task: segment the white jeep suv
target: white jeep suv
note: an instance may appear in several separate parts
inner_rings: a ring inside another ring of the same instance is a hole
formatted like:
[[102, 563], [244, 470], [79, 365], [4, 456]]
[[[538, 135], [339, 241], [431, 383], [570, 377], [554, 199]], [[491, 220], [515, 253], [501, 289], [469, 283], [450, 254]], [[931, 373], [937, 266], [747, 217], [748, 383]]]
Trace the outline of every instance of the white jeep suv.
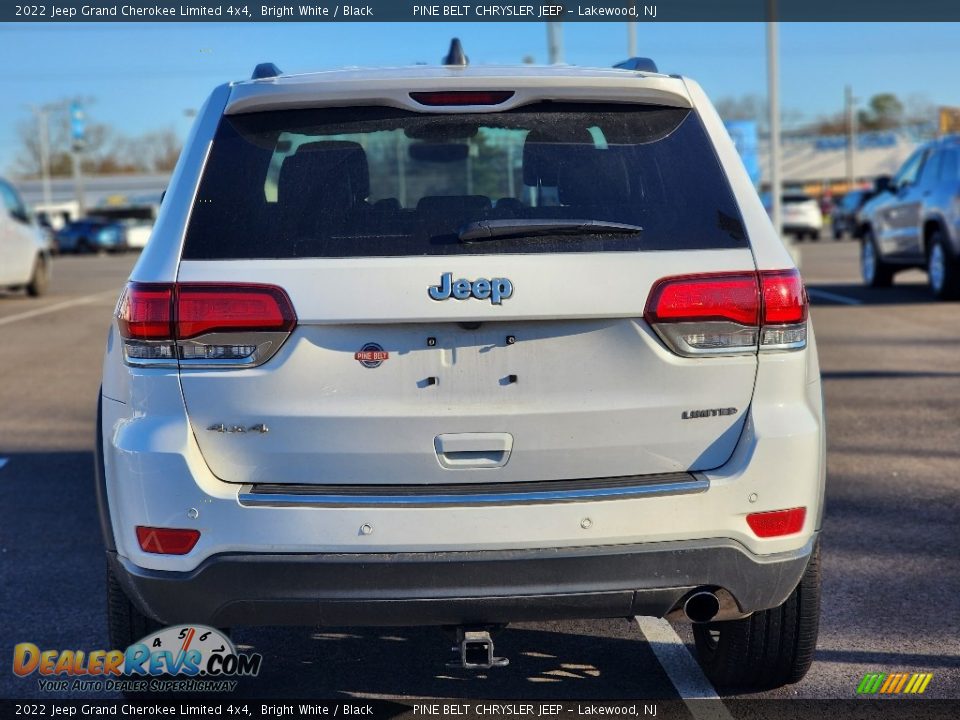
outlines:
[[462, 663], [469, 667], [497, 665], [487, 631], [516, 620], [650, 616], [692, 620], [703, 667], [718, 684], [763, 688], [798, 681], [812, 662], [819, 612], [818, 540], [824, 491], [824, 426], [817, 356], [804, 288], [717, 114], [696, 82], [634, 69], [438, 66], [283, 75], [267, 64], [248, 81], [218, 86], [203, 106], [177, 167], [151, 239], [119, 300], [107, 344], [98, 426], [98, 494], [109, 563], [110, 625], [114, 647], [125, 647], [162, 621], [216, 625], [438, 625], [459, 630]]

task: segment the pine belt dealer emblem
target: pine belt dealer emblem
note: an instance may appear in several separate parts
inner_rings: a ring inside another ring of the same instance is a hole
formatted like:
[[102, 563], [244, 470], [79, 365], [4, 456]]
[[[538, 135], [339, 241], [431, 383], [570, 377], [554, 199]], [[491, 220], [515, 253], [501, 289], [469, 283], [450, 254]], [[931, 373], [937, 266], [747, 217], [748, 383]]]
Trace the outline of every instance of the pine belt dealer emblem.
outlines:
[[383, 347], [376, 343], [367, 343], [360, 350], [355, 353], [354, 358], [362, 365], [367, 368], [375, 368], [380, 367], [385, 360], [389, 359], [389, 352], [385, 351]]

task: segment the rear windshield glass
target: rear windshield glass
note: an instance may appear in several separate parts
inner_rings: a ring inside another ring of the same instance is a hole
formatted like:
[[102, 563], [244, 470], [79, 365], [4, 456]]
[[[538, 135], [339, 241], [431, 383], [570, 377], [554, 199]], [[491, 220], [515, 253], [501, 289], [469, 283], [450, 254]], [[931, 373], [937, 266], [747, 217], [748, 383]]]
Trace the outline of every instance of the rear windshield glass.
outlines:
[[[571, 105], [544, 103], [507, 112], [474, 114], [424, 114], [382, 107], [313, 109], [225, 116], [218, 129], [192, 212], [184, 248], [184, 259], [203, 259], [449, 255], [477, 253], [577, 252], [733, 248], [748, 245], [739, 213], [724, 174], [698, 117], [689, 110], [635, 105]], [[571, 219], [635, 226], [607, 231], [595, 224], [582, 233], [569, 228]], [[479, 241], [468, 230], [479, 222], [498, 226], [500, 232]]]

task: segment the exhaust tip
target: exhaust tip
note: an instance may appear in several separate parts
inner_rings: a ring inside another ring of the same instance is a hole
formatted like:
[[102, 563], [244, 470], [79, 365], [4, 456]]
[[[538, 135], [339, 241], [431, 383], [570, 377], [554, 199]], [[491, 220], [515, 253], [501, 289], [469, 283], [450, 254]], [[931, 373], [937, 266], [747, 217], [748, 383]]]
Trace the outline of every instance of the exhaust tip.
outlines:
[[683, 611], [686, 617], [691, 621], [695, 623], [703, 623], [708, 622], [714, 618], [718, 613], [720, 609], [720, 601], [716, 594], [710, 591], [698, 591], [689, 596], [683, 606]]

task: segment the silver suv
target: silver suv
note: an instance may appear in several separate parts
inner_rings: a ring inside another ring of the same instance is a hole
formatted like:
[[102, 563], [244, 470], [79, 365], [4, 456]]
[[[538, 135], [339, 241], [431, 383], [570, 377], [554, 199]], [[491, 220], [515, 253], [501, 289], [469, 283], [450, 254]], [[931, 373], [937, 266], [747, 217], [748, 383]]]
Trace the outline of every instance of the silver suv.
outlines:
[[904, 269], [919, 267], [927, 271], [930, 290], [936, 299], [957, 299], [960, 295], [960, 162], [960, 136], [951, 136], [925, 144], [913, 153], [879, 195], [870, 201], [861, 212], [860, 235], [862, 240], [861, 269], [864, 282], [871, 287], [886, 287], [891, 284], [895, 273]]

